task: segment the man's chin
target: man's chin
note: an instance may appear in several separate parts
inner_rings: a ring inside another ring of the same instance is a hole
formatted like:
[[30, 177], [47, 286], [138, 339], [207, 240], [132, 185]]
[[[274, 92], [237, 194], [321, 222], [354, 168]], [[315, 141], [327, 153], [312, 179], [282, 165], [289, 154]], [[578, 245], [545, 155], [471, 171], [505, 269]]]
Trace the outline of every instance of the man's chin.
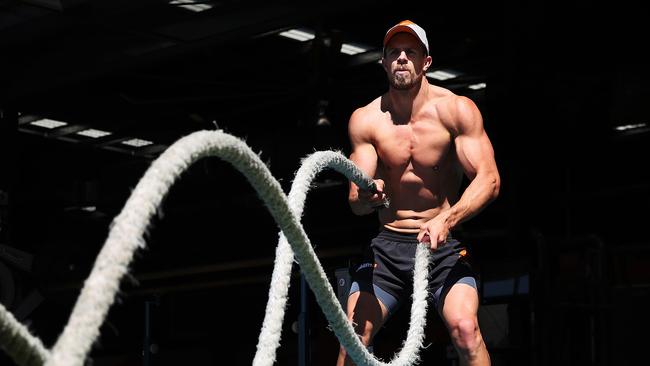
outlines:
[[412, 82], [400, 81], [393, 81], [391, 84], [392, 88], [397, 90], [401, 90], [404, 91], [412, 89], [415, 85], [416, 84]]

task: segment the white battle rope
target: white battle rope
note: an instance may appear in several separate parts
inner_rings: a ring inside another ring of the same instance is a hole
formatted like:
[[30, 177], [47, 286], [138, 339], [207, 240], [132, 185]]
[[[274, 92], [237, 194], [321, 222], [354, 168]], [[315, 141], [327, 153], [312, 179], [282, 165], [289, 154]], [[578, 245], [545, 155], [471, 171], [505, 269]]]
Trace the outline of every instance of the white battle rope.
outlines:
[[[283, 320], [289, 286], [293, 254], [286, 238], [281, 232], [276, 252], [276, 258], [263, 325], [260, 334], [253, 366], [267, 366], [275, 364], [276, 351], [279, 346]], [[290, 207], [297, 218], [301, 217], [308, 192], [314, 179], [320, 171], [330, 168], [341, 173], [364, 189], [374, 189], [374, 182], [365, 175], [348, 159], [340, 153], [331, 151], [320, 151], [312, 154], [303, 160], [299, 170], [296, 174], [288, 198]], [[424, 327], [426, 322], [427, 294], [429, 250], [420, 244], [416, 253], [416, 260], [414, 272], [414, 290], [410, 326], [403, 348], [389, 365], [409, 365], [417, 363], [424, 338]], [[365, 350], [355, 337], [350, 338], [348, 326], [336, 323], [342, 316], [345, 320], [345, 314], [341, 308], [328, 282], [315, 284], [309, 282], [313, 292], [319, 291], [323, 294], [316, 294], [316, 299], [329, 321], [332, 328], [352, 359], [359, 365], [384, 365]], [[326, 304], [319, 299], [326, 297], [330, 298]], [[298, 260], [304, 272], [308, 269]]]
[[[144, 236], [149, 224], [175, 180], [190, 166], [199, 159], [210, 156], [217, 156], [230, 163], [246, 176], [273, 216], [282, 232], [276, 253], [277, 257], [265, 316], [254, 364], [266, 364], [260, 359], [267, 357], [274, 363], [286, 303], [293, 252], [317, 300], [336, 335], [357, 365], [385, 365], [369, 353], [361, 343], [347, 319], [299, 221], [304, 205], [304, 200], [311, 181], [320, 170], [329, 166], [340, 171], [360, 186], [370, 188], [371, 180], [365, 177], [353, 164], [340, 154], [332, 152], [321, 152], [327, 161], [321, 161], [321, 155], [315, 154], [306, 160], [294, 180], [289, 200], [284, 194], [280, 185], [257, 155], [240, 139], [219, 131], [199, 131], [178, 140], [155, 160], [134, 189], [119, 215], [113, 220], [108, 237], [97, 258], [94, 266], [82, 289], [67, 324], [51, 352], [0, 304], [0, 345], [19, 365], [82, 366], [100, 332], [100, 328], [117, 293], [121, 279], [127, 272], [136, 250], [145, 246]], [[403, 348], [389, 365], [407, 365], [417, 363], [423, 342], [427, 303], [427, 284], [429, 249], [418, 244], [415, 263], [413, 303], [410, 326]], [[281, 283], [286, 286], [278, 288]]]
[[22, 324], [0, 303], [0, 345], [14, 361], [20, 365], [42, 365], [49, 356], [49, 351], [45, 348], [40, 339], [32, 335], [26, 327]]

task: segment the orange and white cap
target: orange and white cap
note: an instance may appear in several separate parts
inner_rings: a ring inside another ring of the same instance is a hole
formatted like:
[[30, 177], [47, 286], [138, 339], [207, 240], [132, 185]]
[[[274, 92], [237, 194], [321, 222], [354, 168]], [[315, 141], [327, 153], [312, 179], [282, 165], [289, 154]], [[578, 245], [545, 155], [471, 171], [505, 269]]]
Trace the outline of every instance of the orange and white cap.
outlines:
[[383, 44], [384, 48], [389, 41], [395, 34], [403, 32], [409, 33], [415, 36], [425, 47], [428, 55], [429, 53], [429, 47], [427, 39], [425, 30], [413, 22], [409, 20], [403, 20], [388, 30], [384, 38]]

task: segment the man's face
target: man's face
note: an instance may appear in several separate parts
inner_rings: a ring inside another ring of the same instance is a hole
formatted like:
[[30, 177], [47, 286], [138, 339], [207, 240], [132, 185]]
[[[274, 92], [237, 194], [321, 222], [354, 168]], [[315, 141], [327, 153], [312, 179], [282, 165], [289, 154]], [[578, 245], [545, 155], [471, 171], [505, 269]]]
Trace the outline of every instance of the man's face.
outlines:
[[425, 51], [423, 45], [419, 42], [417, 38], [409, 33], [398, 33], [390, 39], [385, 48], [385, 54], [382, 62], [383, 66], [387, 73], [388, 80], [392, 87], [398, 90], [407, 90], [412, 88], [420, 83], [424, 73], [431, 63], [431, 58], [425, 55]]

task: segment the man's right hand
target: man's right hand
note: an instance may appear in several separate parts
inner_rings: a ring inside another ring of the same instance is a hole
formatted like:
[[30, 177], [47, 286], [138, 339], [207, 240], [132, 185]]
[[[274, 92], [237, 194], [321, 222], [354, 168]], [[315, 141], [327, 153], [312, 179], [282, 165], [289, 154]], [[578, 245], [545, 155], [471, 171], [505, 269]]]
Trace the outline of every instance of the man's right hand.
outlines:
[[367, 205], [373, 209], [381, 208], [385, 207], [385, 203], [387, 198], [384, 192], [385, 182], [381, 179], [374, 179], [376, 190], [372, 191], [359, 189], [358, 194], [359, 199], [363, 204]]

